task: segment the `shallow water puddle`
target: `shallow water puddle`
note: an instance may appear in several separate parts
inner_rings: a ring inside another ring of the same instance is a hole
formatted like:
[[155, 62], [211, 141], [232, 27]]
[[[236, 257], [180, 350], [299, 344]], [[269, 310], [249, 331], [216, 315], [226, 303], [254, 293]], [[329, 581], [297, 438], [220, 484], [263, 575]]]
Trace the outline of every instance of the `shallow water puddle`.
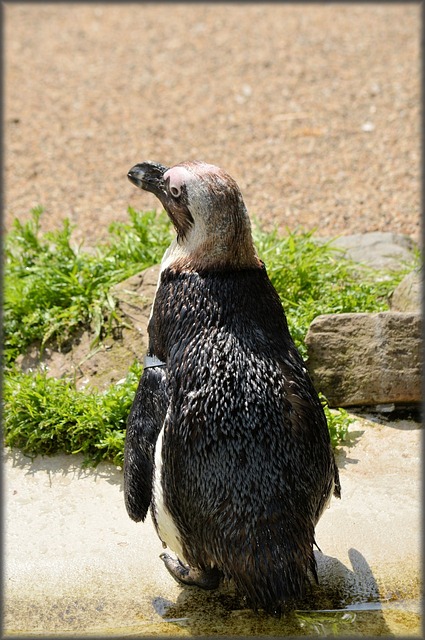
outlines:
[[303, 610], [294, 611], [277, 619], [260, 612], [256, 614], [250, 610], [234, 610], [213, 619], [209, 616], [195, 615], [177, 618], [164, 617], [174, 629], [168, 635], [176, 634], [198, 635], [275, 636], [393, 636], [421, 636], [421, 622], [419, 602], [402, 603], [398, 602], [385, 605], [378, 603], [361, 603], [349, 606], [343, 609]]
[[[128, 627], [123, 626], [82, 631], [63, 631], [59, 634], [64, 637], [92, 636], [111, 637], [164, 636], [271, 636], [360, 636], [364, 637], [379, 636], [400, 636], [421, 637], [421, 619], [419, 601], [410, 602], [376, 603], [362, 603], [351, 605], [343, 609], [303, 610], [294, 611], [277, 619], [260, 612], [256, 614], [248, 609], [220, 611], [191, 612], [186, 616], [173, 616], [175, 605], [167, 602], [162, 604], [168, 611], [154, 619], [141, 619], [138, 623]], [[57, 632], [37, 632], [25, 633], [24, 630], [6, 633], [7, 636], [46, 637], [57, 637]]]

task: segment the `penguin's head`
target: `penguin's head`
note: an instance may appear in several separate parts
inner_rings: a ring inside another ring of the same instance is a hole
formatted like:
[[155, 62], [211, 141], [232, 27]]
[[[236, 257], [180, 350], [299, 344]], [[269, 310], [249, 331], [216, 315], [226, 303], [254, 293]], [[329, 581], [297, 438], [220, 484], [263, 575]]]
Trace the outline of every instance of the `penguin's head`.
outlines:
[[174, 226], [177, 234], [177, 240], [169, 257], [169, 262], [175, 266], [197, 269], [245, 268], [258, 267], [260, 263], [253, 245], [249, 217], [238, 185], [228, 173], [216, 166], [198, 161], [186, 161], [169, 168], [159, 163], [145, 162], [134, 165], [127, 174], [130, 181], [140, 188], [151, 192], [158, 197]]

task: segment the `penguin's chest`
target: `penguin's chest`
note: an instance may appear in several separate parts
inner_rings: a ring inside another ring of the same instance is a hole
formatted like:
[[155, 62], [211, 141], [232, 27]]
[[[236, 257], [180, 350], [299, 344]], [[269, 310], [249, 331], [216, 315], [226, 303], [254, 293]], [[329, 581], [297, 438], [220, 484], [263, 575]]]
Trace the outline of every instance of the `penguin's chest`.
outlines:
[[166, 505], [167, 501], [167, 497], [164, 493], [163, 484], [163, 478], [167, 470], [163, 468], [162, 460], [162, 456], [164, 429], [163, 425], [156, 444], [155, 451], [155, 464], [153, 490], [153, 497], [154, 517], [159, 537], [165, 546], [174, 552], [183, 563], [185, 560], [179, 531]]

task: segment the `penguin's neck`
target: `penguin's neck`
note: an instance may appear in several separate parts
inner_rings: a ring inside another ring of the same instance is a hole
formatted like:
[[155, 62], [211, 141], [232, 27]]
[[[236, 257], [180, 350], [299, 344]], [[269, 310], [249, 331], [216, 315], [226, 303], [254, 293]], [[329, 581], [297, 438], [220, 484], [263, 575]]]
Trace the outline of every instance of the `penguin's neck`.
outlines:
[[181, 271], [220, 271], [225, 270], [261, 268], [262, 264], [253, 245], [251, 234], [245, 234], [245, 238], [239, 237], [233, 242], [228, 238], [217, 236], [206, 238], [199, 235], [194, 230], [184, 240], [177, 238], [173, 241], [164, 254], [161, 264], [161, 272], [167, 268], [171, 268]]

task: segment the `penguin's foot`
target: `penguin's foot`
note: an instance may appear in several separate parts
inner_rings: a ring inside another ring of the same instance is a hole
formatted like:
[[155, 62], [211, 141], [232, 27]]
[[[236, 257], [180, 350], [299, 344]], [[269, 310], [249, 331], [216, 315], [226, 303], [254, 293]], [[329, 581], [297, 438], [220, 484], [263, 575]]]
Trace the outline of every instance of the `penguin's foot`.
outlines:
[[173, 578], [178, 582], [186, 586], [197, 586], [201, 588], [209, 590], [216, 589], [219, 585], [221, 577], [221, 573], [218, 569], [214, 568], [206, 570], [195, 569], [184, 564], [178, 559], [172, 558], [168, 553], [163, 553], [159, 556], [163, 561], [167, 569]]

